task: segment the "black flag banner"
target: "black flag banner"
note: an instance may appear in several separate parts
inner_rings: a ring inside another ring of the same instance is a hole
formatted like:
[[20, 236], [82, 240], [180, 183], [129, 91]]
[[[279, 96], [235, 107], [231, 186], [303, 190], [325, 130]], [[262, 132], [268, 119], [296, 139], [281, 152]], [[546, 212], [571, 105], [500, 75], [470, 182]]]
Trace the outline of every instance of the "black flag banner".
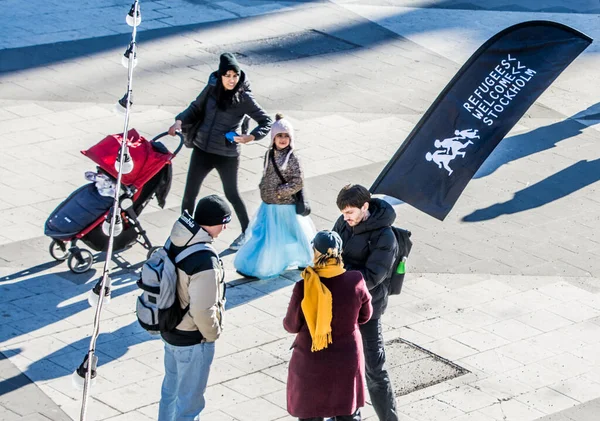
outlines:
[[574, 29], [558, 23], [546, 21], [531, 21], [517, 24], [498, 33], [481, 46], [462, 67], [433, 103], [378, 177], [371, 188], [371, 192], [393, 196], [440, 220], [445, 218], [474, 174], [499, 143], [542, 93], [579, 54], [591, 44], [592, 39]]

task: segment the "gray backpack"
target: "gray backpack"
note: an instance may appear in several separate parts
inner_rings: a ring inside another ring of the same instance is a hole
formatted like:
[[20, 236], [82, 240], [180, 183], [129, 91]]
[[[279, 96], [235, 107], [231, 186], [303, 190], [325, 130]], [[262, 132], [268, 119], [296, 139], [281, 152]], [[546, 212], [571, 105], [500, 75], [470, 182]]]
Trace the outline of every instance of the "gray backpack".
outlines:
[[189, 310], [189, 304], [185, 309], [181, 308], [177, 293], [177, 272], [176, 265], [188, 256], [200, 251], [209, 251], [218, 256], [216, 250], [208, 243], [199, 243], [189, 246], [176, 255], [173, 262], [168, 255], [168, 250], [171, 244], [169, 239], [164, 247], [157, 250], [143, 265], [140, 279], [137, 282], [137, 286], [144, 291], [138, 298], [136, 306], [136, 314], [140, 325], [151, 334], [155, 335], [161, 332], [167, 332], [175, 329]]

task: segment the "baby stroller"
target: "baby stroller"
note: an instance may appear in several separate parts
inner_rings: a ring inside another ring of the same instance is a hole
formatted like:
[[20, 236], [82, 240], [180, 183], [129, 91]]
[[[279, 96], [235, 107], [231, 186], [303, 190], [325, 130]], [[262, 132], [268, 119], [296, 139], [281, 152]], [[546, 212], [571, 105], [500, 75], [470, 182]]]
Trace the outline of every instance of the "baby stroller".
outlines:
[[[117, 174], [115, 163], [122, 140], [121, 133], [108, 136], [92, 147], [81, 152], [97, 164], [98, 173], [86, 172], [86, 178], [93, 182], [77, 189], [52, 212], [45, 224], [45, 235], [52, 239], [49, 249], [50, 255], [57, 261], [67, 260], [69, 269], [75, 273], [83, 273], [90, 269], [94, 261], [92, 251], [78, 246], [79, 240], [92, 249], [99, 252], [106, 251], [108, 246], [108, 236], [104, 234], [102, 226], [114, 202], [114, 190]], [[158, 140], [169, 133], [165, 132], [148, 141], [132, 128], [128, 133], [129, 150], [134, 166], [131, 172], [122, 176], [121, 191], [119, 199], [123, 229], [121, 233], [114, 237], [113, 250], [119, 251], [129, 248], [138, 242], [148, 251], [149, 257], [155, 249], [137, 218], [153, 197], [157, 198], [160, 207], [164, 207], [166, 198], [170, 188], [172, 176], [171, 161], [183, 147], [183, 136], [179, 134], [179, 144], [175, 151], [171, 152]]]

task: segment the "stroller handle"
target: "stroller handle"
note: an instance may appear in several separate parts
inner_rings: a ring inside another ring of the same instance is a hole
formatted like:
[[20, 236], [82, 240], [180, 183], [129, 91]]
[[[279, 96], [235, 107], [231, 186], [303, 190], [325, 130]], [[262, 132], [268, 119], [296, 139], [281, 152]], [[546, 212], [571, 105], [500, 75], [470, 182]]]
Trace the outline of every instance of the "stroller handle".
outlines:
[[[180, 139], [179, 145], [178, 146], [173, 153], [173, 156], [176, 156], [182, 148], [184, 144], [184, 138], [182, 133], [178, 131], [176, 134]], [[155, 137], [150, 142], [154, 142], [169, 134], [168, 131], [160, 134]]]

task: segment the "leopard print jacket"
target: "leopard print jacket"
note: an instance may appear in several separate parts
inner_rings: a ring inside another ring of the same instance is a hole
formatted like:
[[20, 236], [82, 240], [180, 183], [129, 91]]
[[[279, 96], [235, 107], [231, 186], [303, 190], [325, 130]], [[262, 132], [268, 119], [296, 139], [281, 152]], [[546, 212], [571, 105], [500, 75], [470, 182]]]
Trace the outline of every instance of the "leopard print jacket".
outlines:
[[[289, 151], [289, 147], [282, 150], [273, 149], [268, 151], [264, 159], [269, 162], [259, 185], [261, 200], [267, 204], [294, 204], [295, 202], [293, 195], [302, 189], [303, 185], [303, 173], [299, 162], [296, 156], [292, 153], [289, 159], [287, 167], [284, 171], [281, 168]], [[287, 182], [284, 184], [275, 171], [269, 155], [273, 150], [275, 155], [275, 160], [282, 175]]]

